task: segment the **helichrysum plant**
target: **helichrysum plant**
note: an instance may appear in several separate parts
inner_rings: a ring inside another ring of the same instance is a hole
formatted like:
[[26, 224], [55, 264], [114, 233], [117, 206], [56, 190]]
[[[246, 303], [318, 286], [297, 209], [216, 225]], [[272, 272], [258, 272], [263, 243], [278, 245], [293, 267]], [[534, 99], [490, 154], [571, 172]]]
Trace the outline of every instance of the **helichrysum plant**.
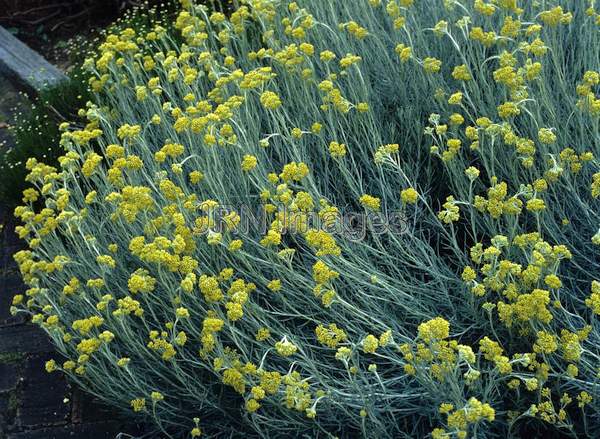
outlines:
[[[142, 35], [129, 29], [107, 36], [96, 58], [85, 61], [95, 99], [82, 110], [87, 126], [61, 125], [64, 153], [57, 168], [30, 159], [28, 180], [32, 183], [15, 213], [24, 222], [17, 232], [31, 247], [15, 256], [30, 290], [14, 299], [14, 313], [29, 313], [49, 334], [66, 360], [48, 361], [47, 370], [62, 370], [89, 392], [149, 420], [167, 437], [429, 437], [436, 438], [565, 436], [600, 436], [600, 126], [600, 16], [594, 1], [448, 0], [241, 0], [229, 17], [183, 0], [175, 38], [160, 25]], [[359, 234], [343, 222], [349, 212], [367, 220]], [[402, 225], [377, 233], [374, 222], [396, 216]]]

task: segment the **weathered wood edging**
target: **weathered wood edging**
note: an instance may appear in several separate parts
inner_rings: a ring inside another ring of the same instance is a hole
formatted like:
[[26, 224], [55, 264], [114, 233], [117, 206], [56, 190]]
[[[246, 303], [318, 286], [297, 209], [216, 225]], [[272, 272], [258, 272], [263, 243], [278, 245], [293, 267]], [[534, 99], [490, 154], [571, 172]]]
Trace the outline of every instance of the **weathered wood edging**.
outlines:
[[26, 45], [0, 25], [0, 72], [16, 81], [23, 88], [27, 91], [35, 93], [46, 87], [54, 85], [67, 79], [66, 75], [35, 51]]

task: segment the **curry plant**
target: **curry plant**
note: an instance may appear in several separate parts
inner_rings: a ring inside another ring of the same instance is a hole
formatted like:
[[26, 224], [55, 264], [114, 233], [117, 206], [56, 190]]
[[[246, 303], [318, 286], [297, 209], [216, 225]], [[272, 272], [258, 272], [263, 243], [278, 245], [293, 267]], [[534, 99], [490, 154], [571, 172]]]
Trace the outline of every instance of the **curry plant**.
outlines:
[[599, 403], [600, 225], [599, 120], [600, 16], [589, 1], [445, 0], [241, 0], [229, 16], [183, 0], [175, 37], [160, 24], [144, 34], [128, 29], [109, 35], [96, 56], [85, 61], [94, 97], [80, 113], [89, 121], [84, 128], [63, 124], [61, 144], [66, 151], [57, 168], [30, 159], [29, 189], [16, 213], [25, 223], [17, 230], [31, 248], [15, 255], [30, 290], [14, 299], [14, 313], [29, 313], [51, 336], [66, 362], [48, 361], [47, 370], [61, 369], [87, 390], [117, 406], [148, 418], [167, 437], [427, 437], [504, 437], [531, 434], [600, 435]]

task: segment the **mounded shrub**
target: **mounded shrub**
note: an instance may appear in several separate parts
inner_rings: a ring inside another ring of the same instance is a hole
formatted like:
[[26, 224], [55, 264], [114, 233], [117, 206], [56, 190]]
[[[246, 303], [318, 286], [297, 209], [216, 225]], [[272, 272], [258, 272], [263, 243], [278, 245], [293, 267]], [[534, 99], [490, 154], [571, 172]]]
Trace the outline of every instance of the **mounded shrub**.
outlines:
[[600, 223], [599, 122], [600, 18], [590, 2], [362, 0], [244, 1], [229, 17], [185, 0], [175, 25], [183, 39], [172, 38], [161, 25], [142, 36], [129, 29], [107, 37], [97, 58], [86, 61], [95, 98], [83, 111], [87, 127], [61, 125], [63, 153], [58, 169], [30, 159], [28, 180], [36, 186], [24, 192], [24, 205], [15, 211], [25, 224], [18, 231], [31, 248], [15, 255], [30, 290], [14, 299], [14, 311], [27, 313], [49, 333], [65, 360], [47, 362], [47, 370], [61, 369], [87, 390], [117, 406], [152, 419], [163, 435], [233, 437], [497, 437], [543, 435], [600, 435], [599, 403]]

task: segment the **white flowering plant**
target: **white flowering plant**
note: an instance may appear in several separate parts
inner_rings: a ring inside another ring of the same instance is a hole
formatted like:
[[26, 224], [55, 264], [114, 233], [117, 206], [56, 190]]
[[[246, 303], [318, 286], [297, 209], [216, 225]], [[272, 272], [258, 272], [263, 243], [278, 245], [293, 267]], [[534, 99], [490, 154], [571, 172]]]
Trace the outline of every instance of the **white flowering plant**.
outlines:
[[[66, 360], [49, 360], [47, 370], [62, 370], [89, 392], [149, 420], [166, 437], [513, 437], [533, 435], [594, 436], [600, 434], [600, 281], [600, 176], [599, 167], [600, 18], [593, 1], [443, 0], [242, 0], [229, 16], [183, 0], [173, 36], [160, 24], [142, 35], [130, 29], [107, 36], [96, 57], [86, 61], [95, 98], [82, 112], [89, 122], [83, 128], [63, 123], [61, 144], [65, 151], [57, 168], [30, 159], [29, 189], [15, 213], [24, 222], [17, 232], [31, 247], [15, 256], [30, 290], [14, 298], [14, 313], [29, 313], [48, 333]], [[360, 218], [363, 226], [357, 240], [347, 219]], [[401, 227], [392, 227], [390, 218], [400, 218]]]

